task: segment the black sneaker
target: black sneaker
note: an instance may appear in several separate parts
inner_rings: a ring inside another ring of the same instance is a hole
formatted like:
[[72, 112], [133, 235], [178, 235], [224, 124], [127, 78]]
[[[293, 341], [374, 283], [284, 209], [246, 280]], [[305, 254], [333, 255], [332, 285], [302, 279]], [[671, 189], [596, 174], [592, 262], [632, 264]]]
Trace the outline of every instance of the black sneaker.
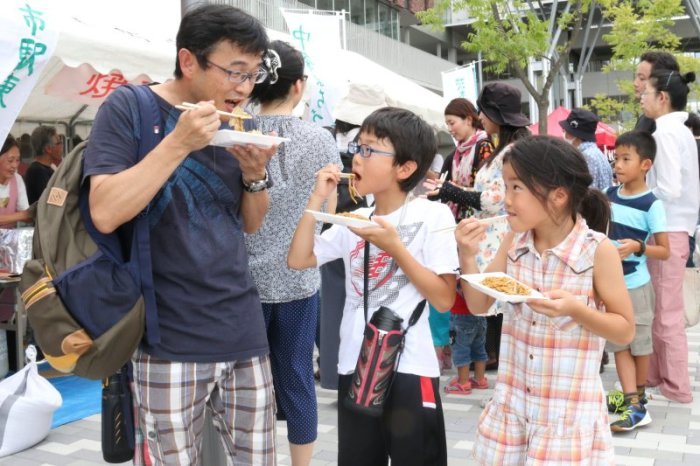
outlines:
[[640, 405], [630, 405], [621, 415], [620, 419], [610, 424], [611, 432], [621, 432], [630, 431], [636, 428], [650, 424], [652, 420], [651, 417], [645, 407]]

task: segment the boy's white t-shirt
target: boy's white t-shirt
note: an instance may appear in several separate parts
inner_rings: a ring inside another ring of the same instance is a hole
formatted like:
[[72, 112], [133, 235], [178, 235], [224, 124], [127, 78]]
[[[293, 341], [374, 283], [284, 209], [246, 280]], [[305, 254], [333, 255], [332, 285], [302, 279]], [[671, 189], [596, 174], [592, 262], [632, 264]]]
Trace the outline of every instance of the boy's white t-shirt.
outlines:
[[[28, 200], [27, 193], [24, 181], [19, 173], [15, 173], [14, 176], [17, 183], [17, 190], [16, 211], [22, 211], [28, 209], [29, 205]], [[9, 202], [10, 194], [10, 180], [5, 184], [0, 184], [0, 207], [6, 207]]]
[[[349, 374], [354, 371], [362, 342], [365, 325], [363, 305], [364, 267], [364, 241], [344, 226], [334, 225], [322, 234], [315, 237], [314, 252], [319, 266], [339, 258], [344, 259], [346, 298], [340, 330], [340, 343], [338, 365], [338, 374]], [[437, 274], [455, 274], [459, 265], [455, 238], [453, 232], [430, 233], [430, 231], [455, 224], [454, 216], [446, 205], [418, 198], [392, 213], [381, 217], [396, 226], [402, 241], [412, 256], [425, 267]], [[388, 307], [403, 318], [402, 327], [406, 328], [411, 314], [423, 297], [389, 255], [370, 244], [368, 320], [380, 306]], [[405, 347], [399, 363], [399, 372], [437, 378], [440, 374], [437, 359], [433, 346], [427, 311], [424, 311], [419, 320], [407, 333]], [[361, 208], [354, 212], [368, 217], [374, 208]]]

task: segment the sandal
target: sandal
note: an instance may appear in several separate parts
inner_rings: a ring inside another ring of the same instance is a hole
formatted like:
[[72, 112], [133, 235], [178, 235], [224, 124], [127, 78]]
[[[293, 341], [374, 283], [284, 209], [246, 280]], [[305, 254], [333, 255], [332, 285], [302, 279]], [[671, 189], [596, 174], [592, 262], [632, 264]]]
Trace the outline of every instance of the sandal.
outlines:
[[472, 388], [477, 389], [487, 389], [489, 388], [488, 381], [486, 377], [485, 377], [480, 381], [478, 381], [474, 378], [470, 378], [470, 383]]
[[459, 383], [457, 378], [453, 378], [444, 388], [445, 394], [460, 394], [464, 395], [471, 394], [472, 390], [470, 381], [468, 381], [463, 384]]

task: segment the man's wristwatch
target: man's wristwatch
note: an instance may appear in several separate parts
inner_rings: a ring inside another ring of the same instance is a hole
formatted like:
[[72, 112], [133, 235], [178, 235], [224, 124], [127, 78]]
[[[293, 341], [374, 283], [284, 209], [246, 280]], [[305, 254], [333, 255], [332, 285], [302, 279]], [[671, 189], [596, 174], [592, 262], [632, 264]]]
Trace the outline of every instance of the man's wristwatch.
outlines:
[[646, 250], [646, 244], [643, 240], [637, 239], [634, 240], [640, 244], [640, 249], [639, 251], [634, 253], [635, 256], [640, 257], [644, 255]]
[[247, 183], [243, 180], [242, 181], [243, 187], [246, 192], [254, 193], [262, 191], [269, 187], [269, 179], [267, 170], [265, 170], [265, 175], [263, 179], [254, 181]]

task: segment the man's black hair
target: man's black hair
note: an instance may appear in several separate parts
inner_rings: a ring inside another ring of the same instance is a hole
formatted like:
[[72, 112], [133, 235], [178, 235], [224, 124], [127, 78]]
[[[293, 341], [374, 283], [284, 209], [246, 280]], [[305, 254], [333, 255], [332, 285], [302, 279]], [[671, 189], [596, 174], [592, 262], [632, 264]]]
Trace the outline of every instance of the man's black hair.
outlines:
[[695, 137], [700, 136], [700, 115], [694, 112], [688, 112], [688, 118], [685, 123], [686, 126], [691, 129]]
[[676, 58], [671, 54], [667, 52], [655, 51], [649, 51], [642, 54], [639, 61], [646, 61], [652, 65], [652, 70], [663, 69], [679, 72], [680, 68]]
[[642, 160], [648, 159], [654, 162], [657, 148], [655, 140], [650, 134], [644, 131], [629, 131], [618, 136], [615, 143], [615, 148], [622, 147], [633, 147]]
[[[263, 25], [255, 18], [243, 11], [230, 5], [214, 4], [207, 4], [198, 7], [186, 13], [182, 18], [176, 40], [176, 47], [178, 51], [183, 48], [188, 50], [196, 57], [200, 67], [204, 69], [208, 68], [207, 58], [214, 48], [222, 41], [229, 41], [239, 47], [244, 54], [261, 54], [268, 49], [268, 37]], [[183, 76], [177, 56], [174, 75], [178, 79]]]
[[388, 139], [394, 147], [395, 154], [394, 165], [401, 165], [410, 161], [416, 162], [417, 168], [413, 174], [406, 179], [399, 182], [400, 189], [405, 192], [411, 191], [423, 179], [437, 152], [437, 141], [433, 130], [430, 125], [420, 117], [408, 110], [392, 107], [384, 107], [375, 111], [365, 118], [360, 129], [360, 133], [371, 134], [378, 139]]

